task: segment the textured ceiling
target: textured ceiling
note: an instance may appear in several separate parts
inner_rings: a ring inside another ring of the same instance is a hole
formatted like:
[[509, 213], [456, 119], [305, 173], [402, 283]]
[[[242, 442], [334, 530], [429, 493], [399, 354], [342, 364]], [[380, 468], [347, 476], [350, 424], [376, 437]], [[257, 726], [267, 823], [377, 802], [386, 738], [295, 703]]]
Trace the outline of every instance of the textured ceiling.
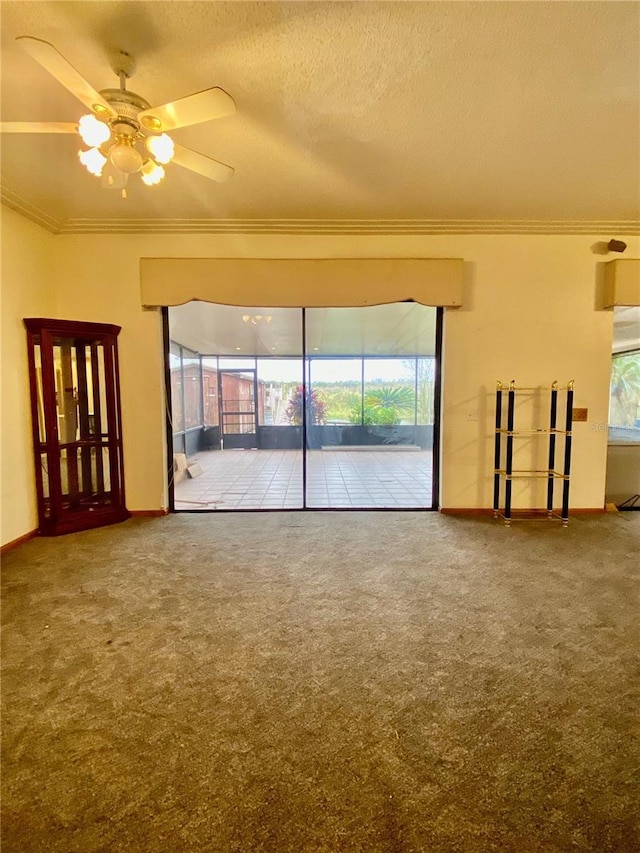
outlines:
[[2, 141], [2, 183], [5, 202], [58, 232], [138, 230], [439, 232], [480, 231], [581, 233], [606, 230], [617, 235], [637, 230], [640, 184], [640, 6], [634, 2], [205, 2], [19, 2], [2, 2], [2, 120], [7, 121], [76, 121], [86, 110], [15, 43], [16, 36], [29, 35], [51, 42], [97, 90], [118, 85], [110, 66], [110, 54], [121, 49], [134, 55], [138, 67], [128, 86], [155, 105], [216, 85], [235, 98], [237, 114], [174, 132], [175, 140], [236, 168], [232, 180], [221, 185], [172, 165], [163, 184], [150, 189], [134, 180], [125, 201], [78, 165], [75, 136], [4, 134]]

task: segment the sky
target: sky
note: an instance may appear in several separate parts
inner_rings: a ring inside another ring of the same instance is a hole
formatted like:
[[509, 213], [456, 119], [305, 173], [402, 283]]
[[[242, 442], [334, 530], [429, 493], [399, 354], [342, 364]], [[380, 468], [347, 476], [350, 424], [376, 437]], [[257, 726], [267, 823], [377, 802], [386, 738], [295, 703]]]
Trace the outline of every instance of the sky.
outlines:
[[[324, 359], [311, 359], [311, 382], [361, 381], [361, 359]], [[365, 366], [365, 381], [373, 381], [380, 380], [386, 382], [414, 380], [411, 359], [366, 359]], [[302, 383], [302, 365], [300, 359], [280, 359], [271, 357], [266, 359], [258, 359], [258, 378], [267, 382]], [[239, 358], [220, 358], [221, 369], [241, 369], [254, 368], [254, 358], [246, 359]], [[215, 369], [217, 360], [204, 358], [203, 364]], [[171, 361], [172, 367], [178, 367], [178, 359], [172, 356]]]
[[[311, 359], [311, 382], [335, 382], [351, 380], [361, 381], [361, 359]], [[389, 382], [396, 380], [413, 380], [413, 371], [405, 360], [377, 359], [368, 359], [365, 364], [365, 381], [372, 381], [378, 379]], [[303, 377], [300, 360], [266, 359], [258, 361], [258, 378], [270, 382], [301, 382]]]

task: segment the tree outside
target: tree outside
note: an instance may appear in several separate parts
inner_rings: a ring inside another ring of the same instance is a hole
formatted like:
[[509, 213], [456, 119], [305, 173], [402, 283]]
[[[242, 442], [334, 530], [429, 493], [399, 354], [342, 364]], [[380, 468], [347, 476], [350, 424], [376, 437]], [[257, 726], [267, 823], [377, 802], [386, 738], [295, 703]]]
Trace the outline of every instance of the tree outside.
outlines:
[[392, 425], [399, 424], [404, 418], [413, 422], [415, 407], [414, 389], [406, 385], [386, 385], [365, 390], [363, 409], [358, 408], [351, 411], [350, 418], [353, 423], [368, 425]]
[[610, 411], [609, 420], [610, 426], [627, 428], [640, 427], [640, 350], [627, 354], [615, 355], [612, 360]]
[[[307, 420], [308, 424], [358, 424], [371, 425], [414, 424], [421, 425], [433, 423], [435, 367], [435, 359], [429, 356], [416, 359], [398, 359], [399, 369], [403, 368], [401, 379], [364, 378], [364, 400], [362, 380], [353, 378], [313, 381], [311, 391], [307, 396], [308, 409]], [[302, 419], [302, 385], [280, 383], [281, 414], [273, 423], [300, 424]]]
[[[307, 391], [306, 398], [306, 404], [307, 422], [316, 425], [323, 425], [326, 421], [325, 406], [323, 401], [320, 398], [316, 390]], [[286, 422], [292, 425], [298, 425], [302, 424], [303, 416], [303, 399], [304, 391], [302, 385], [298, 385], [295, 389], [289, 400], [285, 414], [285, 418]]]

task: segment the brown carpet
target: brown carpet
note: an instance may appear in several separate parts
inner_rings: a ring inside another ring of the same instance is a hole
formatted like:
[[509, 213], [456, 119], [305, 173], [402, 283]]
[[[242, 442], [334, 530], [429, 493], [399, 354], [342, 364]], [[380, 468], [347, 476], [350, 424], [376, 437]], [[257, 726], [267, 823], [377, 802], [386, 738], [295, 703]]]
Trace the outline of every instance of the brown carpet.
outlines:
[[451, 518], [432, 513], [189, 514], [134, 522], [56, 539], [36, 539], [7, 554], [3, 562], [3, 853], [119, 851], [150, 853], [191, 851], [301, 853], [455, 853], [580, 851], [634, 853], [640, 850], [639, 602], [640, 520], [634, 513], [572, 519], [569, 528], [533, 522], [506, 529], [500, 522]]

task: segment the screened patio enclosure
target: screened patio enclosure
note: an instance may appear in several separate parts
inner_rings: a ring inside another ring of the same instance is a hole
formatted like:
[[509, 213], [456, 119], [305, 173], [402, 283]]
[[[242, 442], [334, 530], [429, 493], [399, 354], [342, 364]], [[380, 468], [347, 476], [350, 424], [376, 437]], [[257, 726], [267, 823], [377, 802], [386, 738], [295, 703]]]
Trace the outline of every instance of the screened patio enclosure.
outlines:
[[440, 310], [411, 302], [355, 308], [247, 308], [192, 302], [168, 309], [170, 411], [173, 463], [170, 475], [174, 510], [346, 508], [432, 508], [434, 501], [434, 455], [438, 384], [436, 341]]

